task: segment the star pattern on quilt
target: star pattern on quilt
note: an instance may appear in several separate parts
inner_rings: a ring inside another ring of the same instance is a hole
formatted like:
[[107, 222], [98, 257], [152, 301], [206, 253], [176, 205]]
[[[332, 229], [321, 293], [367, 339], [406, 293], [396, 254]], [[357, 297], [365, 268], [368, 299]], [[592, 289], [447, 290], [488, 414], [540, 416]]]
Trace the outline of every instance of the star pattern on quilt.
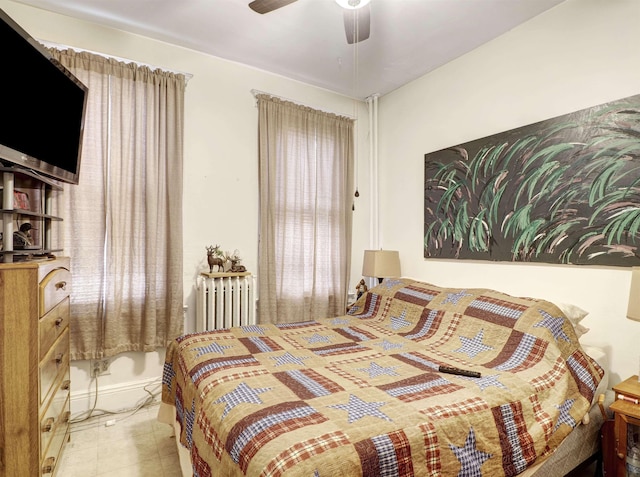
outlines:
[[243, 403], [262, 404], [263, 402], [258, 395], [273, 389], [271, 388], [252, 388], [244, 382], [241, 382], [234, 390], [222, 396], [217, 401], [216, 399], [215, 404], [226, 403], [225, 408], [221, 417], [222, 419], [236, 406]]
[[399, 348], [403, 348], [404, 346], [403, 344], [399, 343], [394, 343], [389, 341], [383, 338], [382, 342], [373, 344], [376, 346], [380, 346], [386, 351], [393, 349]]
[[388, 403], [383, 401], [379, 402], [367, 402], [352, 394], [349, 394], [349, 403], [345, 404], [335, 404], [328, 407], [344, 410], [348, 412], [348, 422], [352, 423], [366, 416], [370, 416], [375, 417], [392, 422], [390, 418], [378, 409]]
[[457, 476], [472, 477], [481, 477], [482, 473], [480, 469], [485, 461], [492, 457], [491, 454], [480, 451], [476, 448], [477, 444], [474, 429], [471, 427], [463, 447], [459, 447], [449, 443], [449, 446], [461, 464], [461, 468]]
[[314, 335], [308, 337], [304, 337], [304, 338], [309, 344], [324, 343], [331, 343], [331, 339], [327, 336], [318, 334], [319, 333], [314, 333]]
[[383, 281], [382, 285], [389, 289], [392, 288], [401, 283], [401, 280], [397, 279], [394, 279], [388, 278]]
[[576, 424], [576, 420], [570, 415], [570, 411], [575, 401], [574, 399], [568, 399], [563, 402], [560, 406], [555, 406], [560, 410], [560, 414], [556, 423], [554, 430], [564, 423], [568, 425], [572, 428], [574, 428]]
[[179, 401], [176, 402], [176, 413], [181, 422], [185, 423], [185, 437], [190, 445], [193, 441], [193, 425], [195, 421], [195, 400], [192, 400], [191, 407], [190, 409], [184, 407], [185, 402]]
[[365, 373], [368, 373], [370, 378], [374, 378], [376, 377], [385, 375], [390, 376], [396, 376], [400, 375], [394, 370], [399, 367], [397, 366], [387, 367], [383, 367], [374, 362], [371, 362], [368, 368], [358, 368], [358, 371], [361, 371]]
[[460, 335], [459, 338], [462, 343], [461, 348], [453, 351], [463, 353], [473, 359], [482, 352], [491, 350], [495, 349], [493, 347], [486, 345], [482, 344], [484, 333], [482, 329], [472, 338], [465, 337]]
[[224, 355], [226, 349], [232, 348], [232, 346], [220, 345], [216, 342], [214, 342], [206, 346], [193, 348], [193, 351], [197, 351], [199, 353], [195, 357], [197, 358], [206, 354], [211, 353], [218, 353]]
[[293, 355], [289, 352], [287, 352], [280, 356], [270, 357], [270, 359], [275, 361], [274, 366], [279, 366], [289, 364], [294, 364], [302, 366], [305, 366], [304, 360], [309, 359], [310, 356], [297, 357]]
[[350, 323], [350, 320], [343, 317], [335, 317], [337, 318], [333, 318], [330, 322], [333, 326], [345, 325]]
[[566, 334], [563, 329], [563, 325], [565, 320], [563, 317], [555, 317], [543, 310], [538, 310], [544, 319], [538, 323], [533, 326], [536, 327], [544, 327], [548, 329], [552, 334], [557, 342], [560, 339], [569, 342], [569, 338]]
[[499, 375], [495, 375], [483, 376], [481, 378], [461, 377], [464, 379], [471, 381], [479, 386], [480, 390], [483, 391], [490, 387], [497, 387], [503, 389], [508, 389], [505, 385], [498, 380]]
[[407, 313], [404, 309], [399, 316], [391, 316], [390, 319], [390, 325], [391, 329], [396, 330], [409, 326], [411, 322], [405, 319]]
[[262, 327], [258, 325], [246, 325], [239, 327], [246, 333], [253, 333], [264, 334], [266, 330]]
[[466, 292], [466, 290], [462, 290], [456, 293], [448, 293], [447, 296], [443, 302], [443, 304], [451, 303], [454, 304], [458, 304], [458, 301], [462, 298], [466, 296], [474, 296], [471, 294]]

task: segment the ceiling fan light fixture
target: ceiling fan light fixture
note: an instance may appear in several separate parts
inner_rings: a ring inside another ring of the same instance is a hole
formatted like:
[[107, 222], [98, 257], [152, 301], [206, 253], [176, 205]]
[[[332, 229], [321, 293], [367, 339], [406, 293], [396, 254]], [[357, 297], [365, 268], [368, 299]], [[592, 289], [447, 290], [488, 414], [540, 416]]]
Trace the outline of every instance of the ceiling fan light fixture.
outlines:
[[363, 7], [367, 5], [370, 1], [371, 0], [335, 0], [338, 5], [345, 9], [352, 10], [358, 9]]

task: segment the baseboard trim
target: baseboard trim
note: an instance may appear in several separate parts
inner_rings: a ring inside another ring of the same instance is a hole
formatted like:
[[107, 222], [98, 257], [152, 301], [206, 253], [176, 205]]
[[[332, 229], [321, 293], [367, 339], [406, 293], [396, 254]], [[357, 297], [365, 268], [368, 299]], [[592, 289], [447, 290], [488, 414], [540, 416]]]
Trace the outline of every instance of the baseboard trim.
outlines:
[[[154, 395], [153, 401], [158, 402], [161, 398], [161, 377], [132, 381], [111, 385], [101, 386], [98, 377], [98, 387], [97, 391], [98, 397], [95, 406], [96, 410], [103, 410], [111, 412], [122, 412], [128, 410], [132, 410], [143, 403], [146, 399], [151, 397], [150, 393]], [[79, 391], [72, 391], [70, 397], [70, 405], [72, 418], [78, 414], [86, 412], [93, 408], [96, 397], [96, 386], [92, 381], [90, 389]], [[145, 391], [146, 388], [149, 392]]]

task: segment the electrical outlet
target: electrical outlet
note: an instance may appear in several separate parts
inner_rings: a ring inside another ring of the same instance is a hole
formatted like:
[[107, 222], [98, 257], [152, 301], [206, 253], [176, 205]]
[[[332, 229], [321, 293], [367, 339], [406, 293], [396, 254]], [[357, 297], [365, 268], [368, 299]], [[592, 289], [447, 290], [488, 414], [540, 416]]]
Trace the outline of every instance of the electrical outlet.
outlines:
[[109, 367], [110, 365], [110, 361], [107, 357], [102, 359], [97, 359], [91, 360], [91, 377], [95, 377], [107, 375], [111, 375]]

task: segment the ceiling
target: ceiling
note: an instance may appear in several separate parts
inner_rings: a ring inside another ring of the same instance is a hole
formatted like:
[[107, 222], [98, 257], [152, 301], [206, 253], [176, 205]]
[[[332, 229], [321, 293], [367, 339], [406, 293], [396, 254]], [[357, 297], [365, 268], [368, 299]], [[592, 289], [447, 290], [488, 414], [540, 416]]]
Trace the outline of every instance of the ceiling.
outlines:
[[255, 13], [248, 6], [251, 0], [15, 0], [22, 3], [149, 37], [248, 65], [349, 96], [362, 99], [373, 94], [386, 94], [483, 44], [565, 0], [371, 0], [371, 33], [369, 39], [349, 46], [345, 37], [342, 8], [333, 0], [301, 0], [266, 14]]

